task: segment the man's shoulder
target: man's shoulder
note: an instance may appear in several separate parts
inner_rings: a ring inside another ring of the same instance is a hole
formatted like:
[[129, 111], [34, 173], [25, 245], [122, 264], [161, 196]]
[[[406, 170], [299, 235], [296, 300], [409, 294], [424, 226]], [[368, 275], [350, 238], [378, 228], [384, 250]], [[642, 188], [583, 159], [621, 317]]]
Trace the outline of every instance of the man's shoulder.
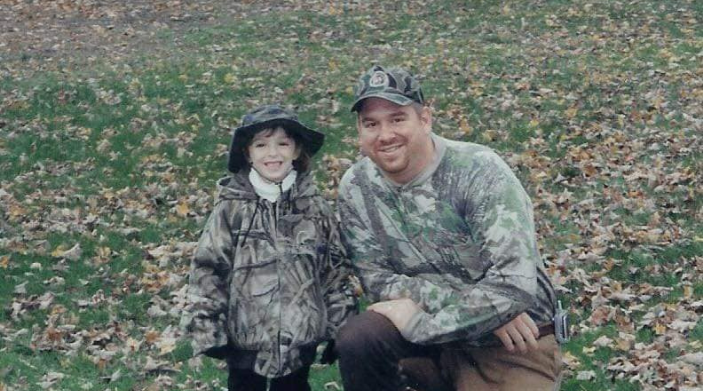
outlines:
[[447, 151], [445, 155], [449, 167], [476, 170], [496, 170], [501, 171], [507, 167], [505, 161], [500, 157], [496, 151], [489, 147], [481, 144], [447, 139], [442, 139], [445, 143]]
[[340, 181], [339, 188], [340, 192], [349, 190], [352, 187], [359, 186], [359, 181], [366, 181], [370, 180], [370, 173], [372, 168], [371, 164], [372, 164], [371, 160], [367, 157], [363, 157], [356, 162], [345, 172]]
[[495, 151], [490, 147], [480, 144], [470, 142], [454, 140], [443, 138], [447, 149], [449, 151], [457, 157], [463, 159], [467, 160], [479, 158], [479, 160], [482, 156], [491, 155], [496, 155]]

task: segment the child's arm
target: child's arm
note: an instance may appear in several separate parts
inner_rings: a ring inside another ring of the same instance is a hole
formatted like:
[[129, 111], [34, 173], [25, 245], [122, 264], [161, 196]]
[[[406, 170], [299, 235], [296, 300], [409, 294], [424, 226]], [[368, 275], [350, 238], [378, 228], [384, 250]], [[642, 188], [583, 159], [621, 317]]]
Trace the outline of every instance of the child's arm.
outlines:
[[229, 209], [226, 202], [217, 204], [207, 223], [201, 236], [195, 253], [191, 263], [188, 292], [188, 302], [181, 322], [190, 339], [195, 354], [203, 354], [217, 358], [223, 358], [228, 346], [227, 329], [227, 308], [229, 300], [229, 294], [227, 281], [231, 270], [232, 249], [231, 228], [228, 221]]
[[323, 264], [324, 269], [322, 274], [323, 278], [322, 284], [328, 317], [327, 335], [332, 339], [336, 338], [337, 332], [346, 321], [349, 316], [357, 312], [357, 299], [352, 288], [350, 278], [352, 274], [350, 261], [342, 244], [338, 227], [338, 221], [329, 209], [325, 208], [325, 231], [327, 235], [327, 245]]

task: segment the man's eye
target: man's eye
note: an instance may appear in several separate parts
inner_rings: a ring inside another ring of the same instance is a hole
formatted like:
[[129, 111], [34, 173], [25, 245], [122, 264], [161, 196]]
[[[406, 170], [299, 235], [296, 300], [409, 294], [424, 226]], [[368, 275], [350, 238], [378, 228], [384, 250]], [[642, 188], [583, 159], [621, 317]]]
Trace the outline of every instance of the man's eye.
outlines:
[[395, 123], [399, 123], [405, 121], [405, 119], [403, 118], [396, 118], [392, 121]]

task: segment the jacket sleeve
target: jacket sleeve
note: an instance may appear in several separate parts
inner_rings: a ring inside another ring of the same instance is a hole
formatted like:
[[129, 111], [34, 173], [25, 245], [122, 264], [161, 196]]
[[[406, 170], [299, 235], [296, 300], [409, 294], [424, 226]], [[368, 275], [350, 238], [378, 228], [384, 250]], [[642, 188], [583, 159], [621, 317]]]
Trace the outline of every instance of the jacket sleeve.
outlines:
[[228, 202], [219, 202], [208, 220], [199, 241], [191, 263], [186, 307], [180, 324], [191, 339], [191, 343], [195, 354], [203, 354], [219, 358], [221, 351], [228, 345], [227, 328], [227, 312], [229, 299], [228, 280], [232, 265], [233, 250], [231, 235], [231, 229], [228, 219]]
[[322, 280], [324, 299], [326, 305], [328, 321], [326, 335], [332, 339], [336, 338], [337, 333], [351, 315], [357, 312], [357, 300], [352, 288], [350, 280], [351, 276], [351, 267], [349, 259], [341, 241], [338, 221], [329, 208], [323, 208], [323, 220], [326, 242], [323, 265]]
[[489, 169], [482, 170], [467, 187], [466, 196], [471, 198], [474, 208], [466, 214], [467, 223], [476, 229], [481, 243], [480, 257], [487, 259], [490, 265], [483, 278], [474, 285], [468, 285], [463, 289], [451, 292], [444, 301], [441, 310], [432, 313], [419, 312], [401, 332], [405, 338], [414, 343], [440, 343], [458, 340], [475, 340], [508, 322], [534, 305], [537, 291], [537, 270], [541, 261], [537, 247], [532, 208], [528, 195], [510, 169], [497, 155], [491, 153], [486, 156]]
[[376, 234], [368, 225], [362, 213], [356, 208], [351, 196], [342, 187], [339, 192], [338, 207], [341, 223], [341, 234], [343, 242], [355, 271], [361, 282], [366, 296], [373, 302], [407, 298], [411, 299], [427, 312], [436, 312], [446, 305], [453, 296], [452, 288], [418, 277], [411, 277], [394, 271], [393, 261]]

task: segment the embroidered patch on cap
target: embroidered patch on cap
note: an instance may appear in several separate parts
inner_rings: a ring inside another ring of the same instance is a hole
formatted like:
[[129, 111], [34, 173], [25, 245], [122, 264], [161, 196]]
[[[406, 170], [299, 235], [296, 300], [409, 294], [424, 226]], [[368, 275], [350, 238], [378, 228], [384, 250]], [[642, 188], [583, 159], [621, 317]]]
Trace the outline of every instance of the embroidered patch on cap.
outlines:
[[386, 73], [382, 71], [378, 71], [374, 72], [369, 81], [370, 88], [371, 87], [387, 87], [389, 82], [388, 77]]

